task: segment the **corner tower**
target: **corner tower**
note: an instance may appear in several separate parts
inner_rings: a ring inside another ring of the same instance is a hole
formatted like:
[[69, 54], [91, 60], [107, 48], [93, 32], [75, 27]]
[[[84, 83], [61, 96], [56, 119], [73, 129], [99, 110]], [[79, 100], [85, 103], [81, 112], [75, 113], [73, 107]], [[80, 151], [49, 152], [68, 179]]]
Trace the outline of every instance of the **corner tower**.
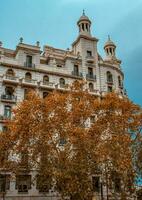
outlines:
[[109, 35], [108, 37], [108, 41], [105, 43], [104, 48], [106, 55], [106, 56], [105, 60], [109, 60], [107, 61], [112, 60], [117, 60], [116, 55], [116, 46], [112, 40], [111, 39]]
[[98, 58], [97, 45], [98, 39], [92, 36], [91, 31], [91, 21], [87, 15], [86, 17], [84, 10], [82, 15], [77, 22], [78, 30], [79, 28], [79, 33], [77, 39], [73, 42], [72, 47], [73, 53], [78, 57], [80, 58], [82, 62], [81, 69], [84, 80], [86, 80], [88, 84], [93, 85], [94, 88], [96, 88], [96, 90], [99, 90], [99, 77]]

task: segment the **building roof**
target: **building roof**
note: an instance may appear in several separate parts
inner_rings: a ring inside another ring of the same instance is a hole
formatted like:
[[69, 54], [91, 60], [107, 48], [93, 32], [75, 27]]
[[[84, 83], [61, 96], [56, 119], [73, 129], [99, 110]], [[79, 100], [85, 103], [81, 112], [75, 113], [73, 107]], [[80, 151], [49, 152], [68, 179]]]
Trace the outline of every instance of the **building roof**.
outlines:
[[81, 17], [79, 18], [78, 23], [80, 23], [82, 21], [89, 21], [87, 22], [91, 23], [91, 21], [88, 16], [85, 15], [85, 11], [83, 9], [83, 13]]
[[116, 47], [115, 43], [110, 39], [110, 36], [108, 36], [108, 41], [105, 43], [104, 48], [108, 46], [112, 46]]

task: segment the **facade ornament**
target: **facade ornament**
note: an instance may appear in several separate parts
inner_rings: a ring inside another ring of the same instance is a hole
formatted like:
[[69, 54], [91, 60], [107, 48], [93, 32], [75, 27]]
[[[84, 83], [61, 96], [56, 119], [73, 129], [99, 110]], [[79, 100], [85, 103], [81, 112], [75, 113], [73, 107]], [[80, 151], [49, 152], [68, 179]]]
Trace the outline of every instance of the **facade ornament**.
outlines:
[[41, 46], [40, 45], [40, 42], [38, 40], [36, 43], [37, 47]]
[[1, 40], [0, 42], [0, 46], [1, 48], [3, 44]]
[[23, 37], [20, 37], [20, 42], [22, 45], [23, 41]]

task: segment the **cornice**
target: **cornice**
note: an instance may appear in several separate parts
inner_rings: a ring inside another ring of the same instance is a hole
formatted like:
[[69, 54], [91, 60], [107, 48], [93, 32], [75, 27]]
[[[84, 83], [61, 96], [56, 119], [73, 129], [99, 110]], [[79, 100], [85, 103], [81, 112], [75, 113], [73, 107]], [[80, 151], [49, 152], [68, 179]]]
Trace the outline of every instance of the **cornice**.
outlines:
[[12, 64], [12, 65], [8, 63], [6, 63], [0, 62], [0, 65], [7, 67], [10, 67], [14, 69], [20, 69], [25, 71], [36, 72], [45, 74], [50, 75], [55, 75], [61, 77], [71, 78], [76, 79], [83, 79], [83, 77], [75, 76], [70, 74], [66, 74], [58, 72], [53, 72], [45, 70], [39, 69], [35, 69], [37, 68], [33, 69], [26, 67]]
[[79, 35], [76, 40], [72, 43], [72, 47], [73, 46], [77, 43], [78, 43], [81, 38], [82, 40], [82, 38], [87, 40], [94, 41], [98, 42], [99, 40], [98, 39], [94, 37], [90, 37], [83, 35]]
[[120, 74], [121, 72], [121, 74], [124, 78], [124, 74], [121, 69], [109, 64], [103, 63], [99, 63], [99, 66], [102, 67], [109, 67], [113, 69], [114, 70], [118, 71]]

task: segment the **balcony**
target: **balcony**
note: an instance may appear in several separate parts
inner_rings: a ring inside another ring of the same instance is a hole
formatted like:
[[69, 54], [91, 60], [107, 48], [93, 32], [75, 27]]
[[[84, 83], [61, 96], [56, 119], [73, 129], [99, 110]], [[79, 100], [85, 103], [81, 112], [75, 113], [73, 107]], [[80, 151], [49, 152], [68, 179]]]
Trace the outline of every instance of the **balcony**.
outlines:
[[113, 85], [113, 80], [107, 80], [107, 84], [109, 85]]
[[83, 76], [81, 72], [80, 73], [78, 72], [72, 71], [72, 75], [77, 77], [82, 78]]
[[36, 80], [23, 78], [21, 84], [22, 86], [31, 87], [37, 87], [37, 81]]
[[99, 90], [93, 89], [89, 89], [89, 93], [95, 95], [100, 96], [100, 94]]
[[96, 75], [90, 74], [86, 74], [86, 79], [87, 79], [91, 80], [96, 81]]
[[94, 57], [92, 56], [87, 56], [86, 58], [86, 62], [90, 63], [94, 63]]
[[18, 85], [19, 81], [18, 77], [15, 76], [5, 75], [3, 77], [3, 82], [7, 84], [9, 84]]
[[40, 83], [39, 87], [43, 89], [54, 89], [54, 83], [50, 82], [43, 81], [41, 82]]
[[33, 63], [25, 62], [24, 65], [24, 67], [31, 68], [35, 69], [33, 68], [35, 68], [35, 64]]
[[1, 97], [1, 101], [3, 102], [16, 103], [17, 99], [17, 96], [5, 94], [2, 94]]
[[119, 84], [119, 88], [123, 90], [123, 84]]
[[60, 90], [68, 91], [69, 89], [69, 85], [67, 84], [56, 84], [55, 87], [55, 89]]
[[0, 122], [3, 123], [11, 119], [11, 116], [0, 115]]

